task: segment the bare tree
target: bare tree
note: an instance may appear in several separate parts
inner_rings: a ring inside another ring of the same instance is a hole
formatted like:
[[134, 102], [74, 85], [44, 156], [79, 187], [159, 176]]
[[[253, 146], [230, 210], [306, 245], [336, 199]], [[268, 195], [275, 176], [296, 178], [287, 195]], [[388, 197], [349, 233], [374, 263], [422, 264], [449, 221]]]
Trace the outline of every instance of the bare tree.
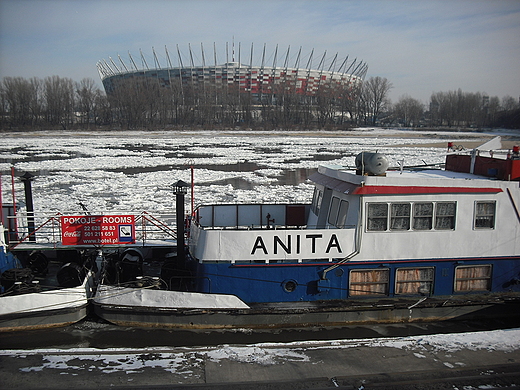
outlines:
[[520, 106], [519, 101], [508, 95], [504, 97], [503, 97], [501, 102], [501, 106], [503, 110], [508, 111], [512, 111], [517, 109], [520, 108]]
[[361, 108], [365, 110], [365, 118], [372, 124], [376, 124], [379, 116], [389, 104], [388, 94], [393, 85], [386, 78], [378, 77], [371, 77], [363, 83], [361, 95], [362, 104]]
[[394, 117], [402, 124], [407, 127], [413, 126], [417, 126], [424, 113], [424, 106], [419, 100], [412, 98], [407, 95], [405, 95], [400, 97], [398, 101], [394, 106]]
[[90, 127], [90, 123], [96, 119], [92, 117], [95, 109], [96, 99], [100, 92], [94, 80], [90, 78], [84, 78], [79, 82], [75, 82], [75, 89], [77, 97], [77, 107], [80, 114], [81, 120], [82, 125], [88, 129]]
[[5, 111], [6, 120], [10, 125], [10, 127], [17, 127], [21, 128], [34, 126], [38, 122], [40, 109], [39, 102], [39, 90], [40, 84], [38, 80], [34, 78], [29, 81], [21, 77], [5, 77], [2, 84], [3, 88], [3, 103]]
[[53, 76], [44, 78], [43, 92], [45, 103], [45, 110], [47, 123], [52, 126], [59, 126], [64, 129], [70, 128], [74, 122], [75, 93], [74, 86], [74, 82], [68, 78], [61, 78], [58, 76]]

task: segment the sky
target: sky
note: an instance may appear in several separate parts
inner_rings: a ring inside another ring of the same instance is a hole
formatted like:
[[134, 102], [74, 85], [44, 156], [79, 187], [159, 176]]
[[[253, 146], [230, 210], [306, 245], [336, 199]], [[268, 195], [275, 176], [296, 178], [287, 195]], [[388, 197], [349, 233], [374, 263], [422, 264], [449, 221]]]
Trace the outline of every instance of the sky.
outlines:
[[427, 103], [433, 93], [450, 91], [477, 92], [501, 98], [505, 96], [520, 97], [520, 0], [302, 0], [0, 0], [0, 77], [43, 78], [54, 75], [79, 81], [84, 78], [92, 78], [102, 87], [96, 65], [101, 59], [118, 61], [118, 55], [129, 65], [129, 51], [137, 64], [141, 65], [141, 50], [148, 66], [154, 67], [153, 46], [160, 66], [166, 67], [166, 46], [173, 64], [177, 65], [177, 44], [183, 61], [189, 61], [189, 44], [196, 64], [202, 58], [201, 45], [204, 49], [206, 63], [214, 64], [213, 47], [217, 47], [218, 63], [225, 62], [226, 41], [230, 52], [233, 41], [236, 53], [240, 42], [242, 63], [250, 63], [250, 49], [253, 44], [253, 63], [260, 66], [264, 43], [266, 47], [266, 60], [273, 61], [273, 54], [278, 44], [278, 66], [290, 46], [289, 65], [295, 65], [298, 49], [303, 48], [300, 66], [304, 66], [314, 48], [313, 64], [315, 68], [324, 51], [329, 62], [338, 52], [338, 58], [363, 61], [369, 65], [366, 77], [384, 77], [393, 84], [389, 96], [394, 103], [406, 95]]

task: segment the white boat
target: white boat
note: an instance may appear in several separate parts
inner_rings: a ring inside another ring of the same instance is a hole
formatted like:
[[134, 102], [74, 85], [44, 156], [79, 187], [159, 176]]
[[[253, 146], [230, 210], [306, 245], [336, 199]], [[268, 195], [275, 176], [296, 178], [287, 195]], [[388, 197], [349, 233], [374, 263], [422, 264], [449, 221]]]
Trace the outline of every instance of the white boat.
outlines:
[[[156, 281], [137, 285], [131, 279], [120, 283], [105, 281], [94, 301], [96, 314], [116, 324], [190, 328], [268, 327], [352, 324], [366, 322], [401, 322], [494, 317], [518, 315], [520, 292], [520, 155], [518, 147], [499, 157], [499, 139], [495, 139], [465, 155], [450, 149], [445, 162], [445, 169], [431, 166], [389, 169], [387, 159], [378, 153], [363, 152], [357, 157], [355, 169], [337, 165], [323, 165], [309, 178], [316, 184], [312, 204], [219, 204], [198, 206], [192, 221], [188, 240], [189, 254], [163, 261], [162, 272], [149, 273], [142, 267], [139, 276], [156, 277]], [[137, 255], [138, 264], [145, 264], [151, 257]], [[138, 294], [136, 289], [149, 290]], [[202, 293], [207, 300], [198, 299]]]
[[[47, 328], [72, 324], [84, 318], [87, 314], [90, 299], [94, 293], [95, 283], [94, 272], [84, 263], [80, 264], [68, 262], [49, 261], [43, 253], [37, 252], [28, 255], [25, 268], [15, 255], [7, 251], [2, 227], [0, 225], [0, 270], [1, 274], [0, 299], [0, 332]], [[23, 255], [23, 252], [18, 252], [17, 256]]]

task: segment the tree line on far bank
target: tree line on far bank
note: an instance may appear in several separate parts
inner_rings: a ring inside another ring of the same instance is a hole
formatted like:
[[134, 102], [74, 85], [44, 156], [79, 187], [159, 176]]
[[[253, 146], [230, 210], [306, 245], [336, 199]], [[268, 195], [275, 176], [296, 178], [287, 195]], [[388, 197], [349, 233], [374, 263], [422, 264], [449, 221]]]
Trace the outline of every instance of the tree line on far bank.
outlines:
[[370, 77], [357, 89], [342, 87], [322, 88], [312, 97], [304, 97], [286, 92], [293, 89], [291, 85], [279, 85], [274, 95], [259, 99], [230, 86], [226, 88], [225, 93], [206, 88], [202, 91], [185, 87], [181, 90], [171, 87], [160, 86], [156, 80], [148, 78], [124, 79], [115, 91], [107, 96], [91, 78], [85, 78], [78, 82], [58, 76], [41, 78], [4, 77], [0, 84], [0, 130], [48, 129], [89, 129], [96, 128], [117, 129], [200, 128], [208, 129], [241, 127], [255, 129], [346, 129], [351, 127], [369, 125], [412, 127], [495, 127], [520, 128], [520, 102], [511, 96], [500, 98], [480, 93], [464, 92], [460, 90], [433, 93], [427, 105], [407, 95], [401, 97], [393, 104], [387, 96], [393, 85], [386, 78]]

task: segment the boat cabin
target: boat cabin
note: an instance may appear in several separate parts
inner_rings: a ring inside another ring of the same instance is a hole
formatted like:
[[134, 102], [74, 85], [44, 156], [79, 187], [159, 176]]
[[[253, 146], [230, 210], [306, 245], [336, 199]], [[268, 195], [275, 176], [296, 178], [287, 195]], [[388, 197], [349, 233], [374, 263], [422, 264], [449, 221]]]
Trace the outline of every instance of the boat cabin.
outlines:
[[[512, 156], [504, 159], [449, 155], [446, 162], [447, 169], [407, 169], [390, 170], [382, 157], [371, 154], [369, 159], [361, 159], [355, 170], [339, 165], [321, 165], [310, 178], [315, 185], [312, 204], [226, 205], [201, 206], [197, 209], [190, 235], [190, 252], [197, 264], [196, 274], [207, 279], [197, 287], [197, 291], [234, 293], [240, 282], [223, 282], [226, 277], [251, 279], [250, 285], [255, 287], [258, 279], [277, 280], [284, 292], [290, 295], [299, 287], [300, 293], [291, 296], [263, 293], [255, 296], [240, 292], [239, 296], [247, 302], [281, 300], [340, 299], [357, 296], [409, 294], [450, 294], [471, 291], [496, 291], [510, 288], [520, 276], [520, 219], [519, 160]], [[518, 267], [514, 276], [511, 267]], [[376, 166], [372, 170], [370, 159]]]

